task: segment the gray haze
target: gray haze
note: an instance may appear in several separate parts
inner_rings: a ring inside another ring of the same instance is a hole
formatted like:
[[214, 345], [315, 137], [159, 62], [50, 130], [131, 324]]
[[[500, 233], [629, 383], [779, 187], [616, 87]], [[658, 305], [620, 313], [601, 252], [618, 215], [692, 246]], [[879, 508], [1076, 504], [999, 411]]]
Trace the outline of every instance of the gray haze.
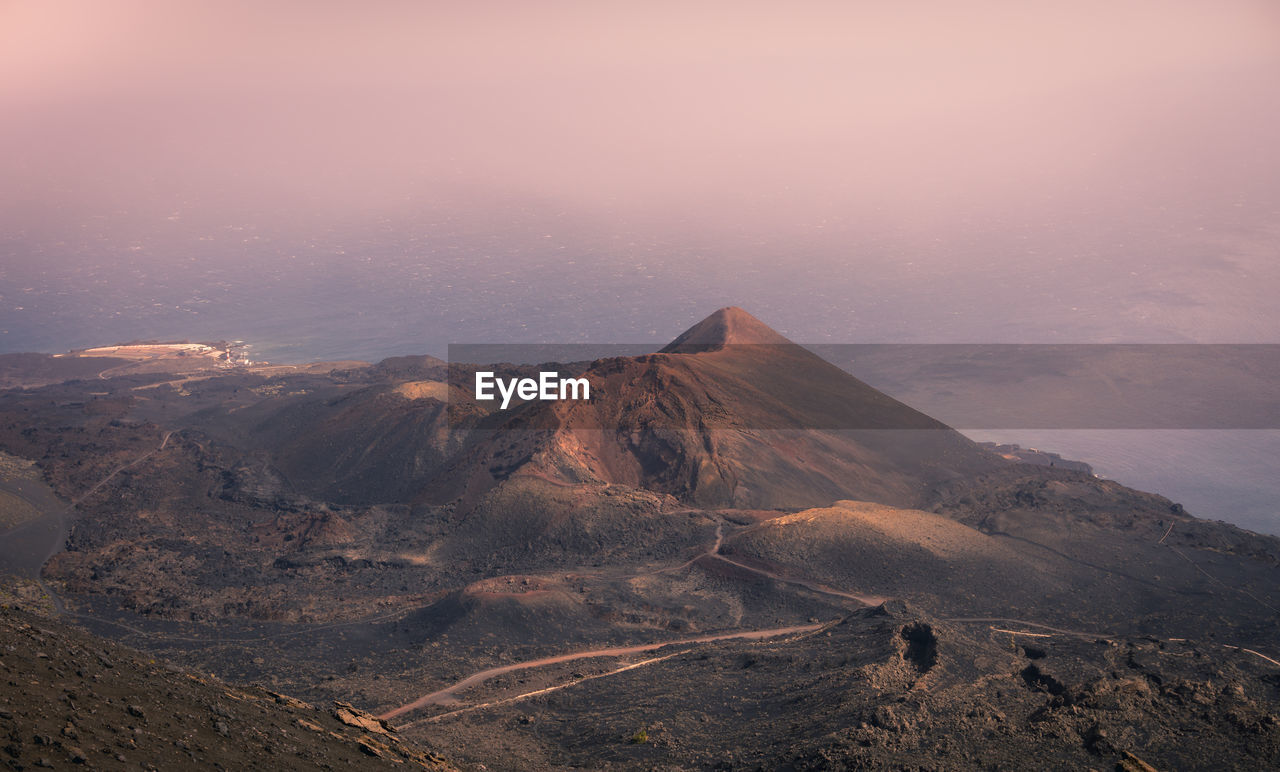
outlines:
[[811, 341], [1275, 341], [1279, 310], [1280, 164], [1280, 10], [1271, 2], [1011, 2], [598, 3], [30, 2], [0, 4], [0, 256], [0, 350], [62, 349], [122, 335], [255, 338], [281, 356], [373, 356], [464, 340], [646, 340], [667, 337], [721, 304], [740, 304], [795, 339]]

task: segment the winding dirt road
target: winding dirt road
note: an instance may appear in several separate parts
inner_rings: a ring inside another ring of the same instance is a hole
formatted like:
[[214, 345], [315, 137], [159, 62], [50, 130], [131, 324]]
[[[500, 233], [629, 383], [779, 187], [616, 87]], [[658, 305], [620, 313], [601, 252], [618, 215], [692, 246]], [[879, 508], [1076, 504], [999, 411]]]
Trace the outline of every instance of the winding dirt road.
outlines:
[[[669, 646], [691, 645], [733, 639], [757, 640], [767, 638], [816, 631], [828, 623], [817, 623], [760, 630], [713, 634], [691, 638], [627, 646], [602, 648], [570, 653], [486, 669], [473, 674], [449, 686], [427, 694], [411, 702], [384, 713], [380, 718], [388, 720], [427, 706], [457, 702], [457, 693], [470, 687], [506, 673], [589, 658], [620, 657], [650, 652]], [[755, 574], [777, 581], [797, 585], [818, 593], [853, 601], [869, 606], [881, 603], [886, 599], [845, 592], [804, 579], [782, 575], [769, 570], [739, 562], [720, 554], [725, 538], [723, 523], [716, 527], [715, 541], [703, 552], [682, 564], [656, 573], [683, 570], [704, 559], [718, 560]], [[632, 669], [633, 665], [629, 665], [605, 675]], [[469, 710], [496, 703], [485, 703], [467, 708]]]
[[[793, 634], [813, 632], [823, 627], [827, 622], [760, 630], [713, 634], [691, 638], [627, 646], [602, 648], [570, 653], [486, 669], [473, 674], [449, 686], [427, 694], [411, 702], [384, 713], [380, 718], [388, 720], [427, 706], [457, 702], [457, 693], [470, 687], [506, 673], [589, 658], [620, 657], [655, 651], [668, 646], [691, 645], [733, 639], [755, 640]], [[739, 562], [720, 554], [725, 538], [723, 523], [716, 527], [715, 540], [706, 550], [680, 565], [653, 573], [663, 573], [685, 569], [704, 559], [714, 559], [766, 578], [803, 587], [818, 593], [871, 606], [884, 602], [884, 598], [845, 592], [804, 579], [782, 575], [776, 572]], [[497, 703], [483, 703], [465, 709], [470, 710]], [[632, 669], [633, 665], [629, 665], [605, 675]], [[530, 695], [520, 695], [501, 702], [522, 698]], [[647, 662], [666, 659], [662, 657]]]
[[736, 639], [756, 640], [787, 635], [817, 631], [829, 623], [810, 624], [760, 630], [713, 634], [689, 638], [639, 645], [602, 648], [570, 653], [490, 668], [473, 674], [449, 686], [425, 695], [409, 703], [382, 714], [379, 718], [387, 720], [427, 706], [455, 702], [457, 692], [506, 673], [584, 659], [606, 657], [621, 657], [654, 651], [669, 646], [689, 645]]

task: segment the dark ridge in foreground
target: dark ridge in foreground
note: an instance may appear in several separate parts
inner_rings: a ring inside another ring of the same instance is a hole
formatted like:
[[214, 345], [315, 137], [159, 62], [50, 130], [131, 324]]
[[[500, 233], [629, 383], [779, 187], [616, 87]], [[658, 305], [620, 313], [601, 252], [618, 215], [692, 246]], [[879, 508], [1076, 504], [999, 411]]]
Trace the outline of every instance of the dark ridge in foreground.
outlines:
[[259, 687], [235, 687], [210, 676], [185, 671], [56, 622], [22, 611], [0, 607], [0, 742], [4, 742], [0, 763], [6, 769], [56, 768], [177, 770], [228, 769], [310, 770], [337, 767], [424, 769], [445, 772], [454, 768], [433, 753], [403, 741], [382, 722], [343, 702], [326, 710]]

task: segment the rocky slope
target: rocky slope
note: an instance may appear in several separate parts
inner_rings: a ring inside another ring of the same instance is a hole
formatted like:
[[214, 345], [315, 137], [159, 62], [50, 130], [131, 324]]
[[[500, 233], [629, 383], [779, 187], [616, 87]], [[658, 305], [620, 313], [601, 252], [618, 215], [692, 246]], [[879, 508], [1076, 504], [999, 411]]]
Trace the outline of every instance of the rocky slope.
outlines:
[[448, 770], [455, 768], [431, 751], [400, 739], [392, 729], [355, 707], [339, 702], [323, 708], [257, 687], [232, 686], [215, 677], [177, 668], [42, 617], [6, 607], [0, 607], [0, 720], [0, 767], [16, 770], [39, 768], [130, 769], [259, 769], [306, 770], [343, 767]]
[[604, 678], [560, 676], [560, 688], [480, 710], [456, 709], [417, 725], [472, 762], [485, 757], [478, 747], [502, 747], [502, 758], [485, 758], [488, 769], [523, 770], [582, 768], [702, 770], [989, 769], [1262, 769], [1280, 764], [1280, 683], [1274, 666], [1250, 654], [1191, 642], [1144, 638], [1057, 636], [1016, 623], [999, 625], [947, 622], [897, 602], [851, 614], [817, 632], [764, 642], [730, 642], [693, 649], [654, 652], [652, 663]]

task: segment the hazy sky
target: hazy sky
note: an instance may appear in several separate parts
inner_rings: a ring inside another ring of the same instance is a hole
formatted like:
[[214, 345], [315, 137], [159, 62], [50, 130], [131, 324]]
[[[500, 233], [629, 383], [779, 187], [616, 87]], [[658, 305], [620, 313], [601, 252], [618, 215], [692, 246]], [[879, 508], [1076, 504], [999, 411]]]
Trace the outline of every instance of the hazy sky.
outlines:
[[[30, 330], [33, 305], [14, 294], [53, 291], [87, 265], [123, 261], [136, 270], [118, 292], [161, 292], [147, 284], [179, 258], [265, 271], [331, 271], [339, 260], [395, 255], [419, 262], [423, 304], [456, 304], [483, 283], [464, 321], [493, 339], [501, 334], [632, 339], [678, 332], [696, 311], [739, 302], [798, 339], [949, 340], [1053, 339], [1275, 341], [1280, 308], [1280, 6], [1271, 0], [1206, 2], [857, 2], [170, 2], [3, 0], [0, 5], [0, 215], [0, 328]], [[217, 249], [192, 250], [246, 223], [272, 237], [272, 251], [221, 240]], [[582, 275], [587, 285], [564, 290], [574, 314], [538, 314], [560, 280]], [[456, 317], [414, 317], [388, 323], [445, 325], [432, 345], [464, 336]], [[492, 287], [485, 265], [517, 270], [506, 289]], [[558, 265], [543, 238], [579, 256], [574, 270]], [[331, 255], [295, 269], [287, 261], [305, 247]], [[353, 300], [343, 313], [379, 309]]]

